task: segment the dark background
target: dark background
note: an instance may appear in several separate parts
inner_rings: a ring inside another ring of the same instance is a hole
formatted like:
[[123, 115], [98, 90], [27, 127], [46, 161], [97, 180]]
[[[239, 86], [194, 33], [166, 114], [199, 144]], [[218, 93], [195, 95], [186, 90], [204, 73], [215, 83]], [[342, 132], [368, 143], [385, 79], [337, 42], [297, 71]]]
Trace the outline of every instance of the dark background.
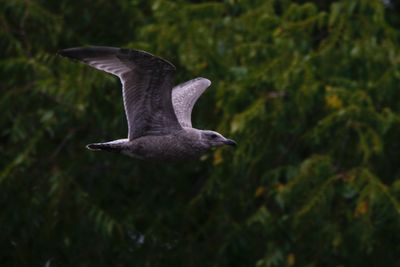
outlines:
[[[0, 3], [0, 266], [297, 266], [400, 266], [400, 12], [398, 2], [373, 0], [319, 1], [157, 1], [121, 0], [75, 1], [11, 0]], [[196, 105], [193, 116], [195, 128], [216, 130], [238, 142], [237, 150], [223, 148], [212, 151], [197, 161], [171, 164], [148, 163], [111, 153], [94, 153], [85, 149], [85, 144], [124, 138], [127, 132], [119, 82], [115, 77], [56, 56], [59, 49], [85, 45], [102, 45], [141, 49], [168, 59], [177, 66], [176, 84], [200, 76], [210, 79], [213, 83]]]

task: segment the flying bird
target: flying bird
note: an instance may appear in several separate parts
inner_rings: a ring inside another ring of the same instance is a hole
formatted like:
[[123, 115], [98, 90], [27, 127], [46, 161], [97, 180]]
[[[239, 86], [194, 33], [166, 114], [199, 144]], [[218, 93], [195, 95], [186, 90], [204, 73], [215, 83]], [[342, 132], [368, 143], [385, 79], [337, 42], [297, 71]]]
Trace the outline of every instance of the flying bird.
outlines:
[[225, 145], [236, 146], [236, 142], [223, 136], [219, 133], [214, 131], [192, 128], [191, 115], [194, 104], [204, 91], [210, 86], [211, 82], [204, 78], [196, 78], [173, 87], [173, 77], [176, 69], [174, 65], [166, 60], [144, 51], [110, 47], [91, 46], [93, 47], [80, 47], [66, 49], [59, 51], [59, 55], [83, 62], [92, 67], [118, 76], [122, 84], [123, 101], [128, 125], [128, 134], [127, 138], [101, 143], [95, 143], [87, 145], [88, 149], [121, 153], [141, 160], [180, 160], [197, 158], [213, 147]]

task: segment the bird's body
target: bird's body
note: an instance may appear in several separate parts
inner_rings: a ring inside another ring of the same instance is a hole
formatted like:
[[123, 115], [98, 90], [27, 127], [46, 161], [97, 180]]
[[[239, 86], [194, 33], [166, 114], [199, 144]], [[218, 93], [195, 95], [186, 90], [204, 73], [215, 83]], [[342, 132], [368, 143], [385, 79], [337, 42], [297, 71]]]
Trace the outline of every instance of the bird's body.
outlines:
[[146, 160], [155, 160], [160, 161], [193, 159], [197, 158], [207, 151], [211, 147], [202, 141], [201, 143], [201, 130], [190, 128], [183, 128], [183, 129], [166, 135], [156, 136], [145, 136], [134, 139], [130, 141], [127, 139], [121, 139], [109, 142], [88, 145], [90, 149], [98, 149], [120, 153], [139, 159]]
[[115, 140], [110, 142], [89, 144], [87, 147], [92, 150], [101, 150], [121, 153], [136, 158], [146, 160], [181, 160], [197, 158], [212, 147], [220, 146], [225, 144], [232, 145], [237, 144], [232, 140], [228, 139], [216, 132], [192, 128], [191, 119], [191, 112], [196, 101], [199, 97], [212, 82], [204, 78], [196, 78], [172, 88], [172, 80], [175, 67], [167, 61], [143, 51], [104, 47], [88, 47], [86, 48], [73, 48], [60, 51], [61, 55], [82, 61], [91, 66], [115, 75], [119, 77], [123, 86], [123, 93], [124, 105], [128, 123], [128, 138]]

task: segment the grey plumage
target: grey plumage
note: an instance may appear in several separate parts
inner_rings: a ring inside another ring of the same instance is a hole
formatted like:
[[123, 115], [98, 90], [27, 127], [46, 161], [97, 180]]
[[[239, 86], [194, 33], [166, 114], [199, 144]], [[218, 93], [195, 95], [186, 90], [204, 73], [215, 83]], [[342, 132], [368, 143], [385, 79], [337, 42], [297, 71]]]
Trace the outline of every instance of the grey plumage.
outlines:
[[230, 140], [215, 132], [200, 130], [192, 128], [191, 113], [195, 102], [212, 82], [204, 78], [197, 78], [181, 84], [173, 88], [173, 78], [176, 67], [168, 61], [143, 51], [106, 47], [80, 47], [61, 50], [60, 55], [81, 61], [95, 68], [118, 76], [122, 84], [124, 106], [128, 124], [128, 138], [104, 143], [89, 144], [88, 148], [94, 150], [104, 150], [122, 153], [139, 159], [168, 160], [181, 159], [197, 157], [212, 147], [225, 144], [234, 145], [234, 141]]

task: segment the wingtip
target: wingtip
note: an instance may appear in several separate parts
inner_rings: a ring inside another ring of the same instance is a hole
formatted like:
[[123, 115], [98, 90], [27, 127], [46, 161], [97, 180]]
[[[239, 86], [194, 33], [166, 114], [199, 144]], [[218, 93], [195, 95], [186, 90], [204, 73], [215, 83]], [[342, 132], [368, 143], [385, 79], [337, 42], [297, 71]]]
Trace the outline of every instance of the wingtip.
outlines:
[[59, 49], [61, 50], [58, 50], [56, 54], [60, 56], [64, 56], [64, 49]]
[[205, 78], [203, 78], [205, 81], [207, 85], [208, 88], [212, 83], [209, 79]]
[[170, 70], [175, 71], [176, 67], [172, 63], [167, 60], [157, 56], [145, 51], [139, 50], [122, 48], [103, 46], [84, 46], [82, 47], [77, 47], [62, 49], [57, 52], [58, 55], [72, 59], [83, 61], [88, 58], [93, 58], [106, 56], [113, 55], [117, 55], [121, 54], [136, 59], [139, 55], [139, 57], [143, 57], [147, 60], [151, 59], [152, 60], [156, 59], [161, 62], [165, 70]]
[[195, 78], [195, 79], [191, 81], [194, 81], [203, 83], [205, 88], [209, 87], [210, 86], [212, 82], [208, 79], [203, 77], [197, 77], [199, 78]]
[[105, 51], [109, 52], [110, 48], [108, 47], [85, 46], [84, 46], [82, 47], [76, 47], [64, 49], [59, 50], [57, 54], [61, 56], [69, 58], [78, 60], [82, 60], [83, 58], [95, 55], [98, 51], [102, 51], [101, 52]]
[[77, 48], [72, 48], [62, 49], [57, 52], [58, 55], [69, 58], [76, 59], [80, 59], [80, 55], [83, 48], [81, 47], [75, 47]]

